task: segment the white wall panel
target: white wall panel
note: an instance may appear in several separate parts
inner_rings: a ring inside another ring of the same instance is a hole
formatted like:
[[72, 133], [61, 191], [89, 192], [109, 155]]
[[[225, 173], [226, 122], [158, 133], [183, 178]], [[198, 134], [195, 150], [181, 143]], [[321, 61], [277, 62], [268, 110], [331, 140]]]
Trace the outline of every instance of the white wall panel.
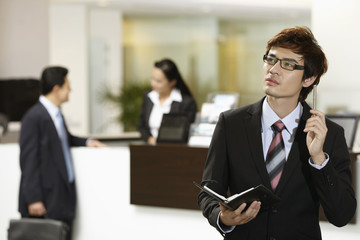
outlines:
[[69, 78], [72, 91], [70, 94], [69, 102], [63, 105], [63, 111], [70, 131], [74, 134], [83, 135], [87, 135], [89, 131], [89, 88], [88, 65], [88, 44], [87, 40], [88, 32], [88, 14], [86, 5], [76, 4], [51, 4], [50, 9], [50, 31], [49, 35], [50, 43], [50, 61], [51, 65], [59, 65], [64, 66], [69, 69]]
[[94, 8], [90, 10], [89, 31], [89, 62], [90, 66], [89, 70], [90, 78], [90, 132], [93, 134], [100, 134], [109, 136], [114, 135], [119, 135], [122, 131], [116, 119], [120, 111], [111, 105], [102, 103], [99, 97], [106, 87], [112, 90], [113, 93], [118, 93], [123, 82], [122, 71], [123, 66], [122, 59], [122, 13], [117, 9], [106, 9]]
[[360, 112], [360, 80], [358, 63], [359, 63], [360, 50], [359, 46], [360, 38], [360, 29], [358, 25], [360, 21], [360, 16], [359, 12], [360, 6], [360, 1], [352, 0], [344, 0], [340, 1], [334, 0], [313, 0], [312, 17], [312, 27], [315, 36], [322, 47], [329, 61], [329, 67], [328, 71], [321, 80], [318, 88], [319, 110], [324, 111], [336, 108], [343, 109], [347, 111]]

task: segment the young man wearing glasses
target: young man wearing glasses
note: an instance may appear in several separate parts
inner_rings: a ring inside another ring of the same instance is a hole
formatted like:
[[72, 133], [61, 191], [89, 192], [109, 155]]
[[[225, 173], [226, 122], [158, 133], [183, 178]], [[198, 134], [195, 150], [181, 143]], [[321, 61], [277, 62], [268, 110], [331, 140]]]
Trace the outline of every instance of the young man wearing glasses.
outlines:
[[322, 239], [319, 223], [319, 205], [321, 204], [329, 221], [336, 226], [344, 226], [352, 219], [357, 205], [352, 186], [349, 154], [344, 135], [344, 131], [341, 127], [325, 118], [323, 113], [311, 107], [304, 101], [315, 85], [319, 84], [320, 78], [327, 70], [327, 59], [310, 30], [304, 27], [295, 27], [283, 30], [268, 41], [266, 52], [263, 58], [263, 88], [266, 96], [257, 103], [222, 113], [215, 129], [204, 170], [202, 185], [206, 185], [225, 197], [229, 191], [231, 195], [261, 184], [272, 190], [280, 198], [279, 202], [267, 207], [259, 201], [241, 205], [233, 211], [220, 204], [204, 192], [200, 192], [198, 202], [203, 214], [216, 229], [227, 239], [271, 239], [276, 240], [303, 239]]

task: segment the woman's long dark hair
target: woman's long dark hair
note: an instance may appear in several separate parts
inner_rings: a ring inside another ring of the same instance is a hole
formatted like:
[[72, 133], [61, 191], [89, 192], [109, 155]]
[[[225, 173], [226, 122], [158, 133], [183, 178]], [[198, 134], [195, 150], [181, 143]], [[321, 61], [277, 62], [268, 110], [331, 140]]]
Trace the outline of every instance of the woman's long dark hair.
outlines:
[[182, 95], [187, 95], [192, 96], [192, 95], [189, 89], [181, 76], [181, 75], [176, 65], [172, 60], [168, 59], [162, 59], [162, 60], [155, 62], [154, 66], [157, 68], [161, 69], [164, 74], [170, 83], [171, 82], [175, 80], [176, 80], [176, 84], [175, 87], [179, 89]]

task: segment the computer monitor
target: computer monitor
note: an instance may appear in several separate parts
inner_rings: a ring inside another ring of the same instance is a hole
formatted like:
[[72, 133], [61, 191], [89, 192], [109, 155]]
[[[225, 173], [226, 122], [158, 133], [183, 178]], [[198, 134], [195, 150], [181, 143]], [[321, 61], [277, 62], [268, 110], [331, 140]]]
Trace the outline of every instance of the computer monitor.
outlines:
[[189, 119], [187, 115], [185, 114], [178, 114], [170, 113], [168, 114], [164, 114], [162, 120], [158, 135], [157, 142], [160, 143], [187, 143], [188, 141], [190, 125]]
[[204, 123], [211, 123], [215, 124], [218, 120], [220, 114], [225, 111], [237, 107], [238, 103], [239, 95], [238, 93], [219, 93], [215, 92], [213, 93], [209, 93], [207, 97], [207, 102], [203, 103], [201, 109], [201, 122]]
[[20, 121], [27, 110], [34, 104], [38, 101], [40, 93], [40, 81], [36, 79], [10, 79], [6, 80], [0, 80], [0, 112], [4, 114], [8, 117], [9, 121], [15, 122]]
[[349, 150], [352, 150], [354, 146], [355, 142], [356, 134], [357, 133], [360, 116], [360, 115], [341, 115], [335, 114], [337, 115], [327, 115], [327, 118], [333, 121], [343, 127], [344, 129], [345, 138], [348, 146]]

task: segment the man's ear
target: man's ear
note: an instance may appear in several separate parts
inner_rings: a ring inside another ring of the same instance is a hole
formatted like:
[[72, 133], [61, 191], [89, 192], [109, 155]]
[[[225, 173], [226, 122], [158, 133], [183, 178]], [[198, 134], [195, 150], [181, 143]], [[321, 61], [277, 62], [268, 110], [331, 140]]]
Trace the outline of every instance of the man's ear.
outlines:
[[306, 87], [304, 88], [311, 86], [314, 82], [316, 80], [317, 76], [313, 76], [309, 78], [308, 78], [303, 81], [303, 87]]
[[61, 87], [59, 85], [55, 85], [52, 89], [50, 93], [57, 94], [57, 91], [58, 93]]

